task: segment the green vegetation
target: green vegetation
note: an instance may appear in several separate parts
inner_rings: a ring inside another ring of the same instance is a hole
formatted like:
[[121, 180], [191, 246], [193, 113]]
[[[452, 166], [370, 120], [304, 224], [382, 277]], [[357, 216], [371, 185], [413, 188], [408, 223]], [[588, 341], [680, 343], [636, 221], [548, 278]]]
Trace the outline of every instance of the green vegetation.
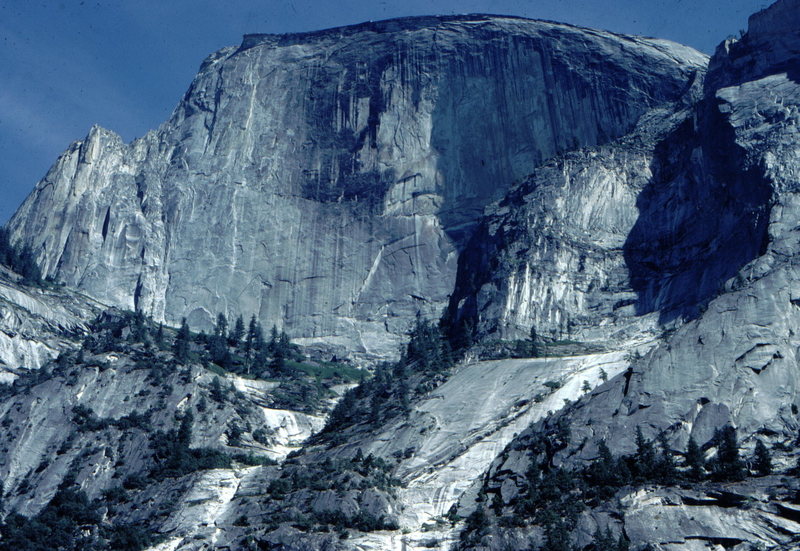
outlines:
[[101, 502], [89, 500], [84, 492], [77, 489], [72, 478], [67, 477], [46, 507], [38, 514], [30, 519], [15, 513], [9, 514], [0, 528], [0, 551], [50, 551], [56, 548], [65, 551], [138, 551], [156, 543], [147, 531], [136, 525], [115, 525], [103, 520], [100, 510]]
[[301, 373], [319, 380], [327, 380], [339, 383], [357, 383], [362, 381], [365, 377], [365, 371], [348, 365], [334, 362], [320, 362], [314, 363], [290, 361], [286, 361], [286, 368], [295, 373]]
[[529, 337], [525, 339], [508, 340], [490, 339], [483, 340], [473, 346], [472, 350], [481, 360], [488, 360], [534, 358], [553, 358], [600, 352], [604, 349], [601, 345], [571, 340], [547, 340], [537, 335], [535, 342]]
[[[400, 482], [390, 476], [391, 465], [382, 459], [372, 455], [364, 456], [359, 450], [352, 458], [327, 458], [318, 462], [301, 463], [291, 457], [284, 465], [280, 477], [271, 481], [267, 490], [274, 513], [270, 515], [270, 527], [275, 528], [282, 523], [290, 523], [302, 529], [327, 530], [332, 528], [339, 530], [349, 528], [364, 531], [395, 530], [399, 527], [393, 519], [383, 516], [376, 517], [364, 511], [359, 511], [351, 515], [335, 510], [318, 511], [301, 517], [294, 513], [286, 513], [293, 509], [292, 504], [309, 500], [318, 492], [334, 490], [343, 500], [349, 494], [356, 496], [367, 490], [377, 490], [392, 495]], [[312, 510], [309, 505], [305, 510]]]
[[[293, 344], [285, 332], [272, 328], [269, 339], [264, 339], [260, 325], [253, 316], [246, 332], [240, 315], [230, 332], [226, 317], [219, 313], [213, 334], [193, 333], [184, 318], [178, 331], [170, 331], [140, 313], [110, 310], [101, 314], [92, 324], [90, 334], [85, 338], [83, 350], [88, 353], [122, 352], [128, 354], [144, 369], [149, 371], [148, 380], [155, 386], [163, 388], [168, 377], [182, 366], [192, 364], [203, 364], [208, 370], [222, 377], [230, 373], [245, 377], [269, 379], [281, 383], [273, 394], [273, 406], [318, 414], [335, 394], [330, 389], [333, 385], [360, 382], [366, 372], [349, 365], [334, 361], [312, 361], [305, 358], [297, 345]], [[211, 387], [211, 399], [221, 404], [228, 400], [236, 406], [236, 394], [220, 388], [220, 381], [216, 380]], [[158, 352], [172, 351], [173, 358], [156, 357]]]
[[770, 454], [766, 447], [761, 440], [758, 440], [755, 447], [754, 456], [754, 468], [757, 474], [761, 476], [765, 476], [772, 473], [772, 463]]
[[98, 418], [92, 409], [86, 406], [80, 404], [73, 407], [72, 411], [73, 415], [72, 422], [78, 426], [78, 432], [90, 432], [104, 430], [112, 426], [122, 430], [128, 430], [136, 428], [146, 431], [151, 430], [150, 421], [150, 410], [145, 414], [134, 412], [116, 420], [104, 418]]
[[360, 423], [376, 425], [393, 416], [407, 414], [410, 410], [410, 401], [413, 396], [425, 394], [446, 380], [449, 371], [455, 363], [454, 357], [448, 341], [444, 337], [439, 327], [419, 317], [410, 335], [409, 341], [398, 362], [394, 364], [385, 363], [378, 366], [373, 377], [348, 392], [337, 405], [329, 418], [327, 425], [314, 440], [327, 439], [334, 445], [342, 438], [341, 428]]
[[[604, 440], [598, 441], [596, 458], [581, 469], [569, 469], [554, 465], [555, 454], [568, 447], [571, 431], [562, 416], [553, 426], [532, 434], [517, 444], [517, 449], [527, 449], [532, 457], [521, 491], [510, 503], [504, 504], [498, 493], [490, 502], [492, 515], [486, 515], [480, 523], [468, 519], [467, 527], [462, 534], [462, 548], [477, 541], [474, 535], [488, 533], [494, 523], [504, 526], [538, 525], [544, 530], [545, 539], [544, 549], [572, 550], [568, 527], [575, 525], [582, 510], [588, 507], [595, 507], [613, 498], [621, 488], [649, 484], [669, 486], [708, 481], [738, 481], [750, 474], [740, 457], [735, 429], [729, 425], [717, 430], [715, 436], [701, 448], [691, 437], [681, 465], [677, 463], [663, 432], [653, 441], [646, 438], [637, 427], [636, 451], [628, 455], [614, 456]], [[593, 548], [599, 550], [627, 551], [628, 543], [621, 535], [615, 539], [609, 528], [595, 534]], [[762, 476], [771, 473], [772, 466], [768, 449], [759, 440], [752, 459], [753, 474]], [[704, 450], [717, 449], [714, 459], [704, 461]], [[492, 491], [488, 481], [483, 492]]]
[[179, 428], [170, 430], [166, 432], [156, 432], [151, 439], [150, 443], [155, 464], [148, 475], [153, 479], [157, 480], [182, 476], [197, 471], [218, 468], [230, 468], [232, 464], [232, 458], [222, 451], [209, 448], [190, 448], [192, 430], [193, 416], [191, 412], [187, 412], [182, 418]]
[[531, 326], [528, 339], [520, 340], [516, 341], [514, 345], [515, 355], [518, 357], [526, 357], [535, 358], [540, 356], [541, 349], [541, 344], [536, 331], [535, 326]]

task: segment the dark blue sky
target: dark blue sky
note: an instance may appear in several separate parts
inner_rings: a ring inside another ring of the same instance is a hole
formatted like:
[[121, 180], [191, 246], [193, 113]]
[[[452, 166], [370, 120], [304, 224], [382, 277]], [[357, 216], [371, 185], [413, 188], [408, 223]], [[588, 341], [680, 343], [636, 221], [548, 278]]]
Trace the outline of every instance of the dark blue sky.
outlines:
[[468, 13], [498, 13], [553, 20], [616, 31], [671, 39], [710, 53], [720, 41], [746, 27], [747, 15], [770, 4], [764, 0], [426, 0], [339, 0], [150, 0], [82, 1], [0, 0], [0, 224], [5, 222], [70, 141], [83, 138], [91, 125], [96, 123], [120, 133], [127, 142], [164, 122], [190, 83], [201, 61], [210, 53], [225, 46], [238, 44], [243, 33], [259, 32], [274, 33], [303, 31], [408, 15]]

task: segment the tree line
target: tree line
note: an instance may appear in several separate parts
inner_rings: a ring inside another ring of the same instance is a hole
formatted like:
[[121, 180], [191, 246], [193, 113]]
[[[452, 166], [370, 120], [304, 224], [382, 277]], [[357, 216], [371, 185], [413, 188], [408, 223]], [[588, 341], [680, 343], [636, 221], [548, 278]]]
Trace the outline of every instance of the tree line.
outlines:
[[[595, 507], [612, 498], [621, 487], [648, 484], [670, 486], [680, 483], [696, 483], [710, 481], [740, 481], [749, 476], [765, 476], [772, 473], [772, 463], [769, 451], [761, 441], [757, 442], [753, 456], [747, 461], [741, 457], [735, 428], [729, 425], [717, 430], [711, 440], [701, 446], [691, 436], [681, 463], [677, 461], [663, 432], [654, 440], [648, 440], [637, 426], [635, 453], [615, 456], [603, 439], [598, 442], [596, 458], [583, 468], [574, 469], [554, 465], [554, 456], [569, 445], [570, 431], [568, 422], [562, 417], [552, 428], [531, 435], [526, 446], [534, 455], [521, 485], [519, 495], [508, 503], [502, 501], [500, 494], [488, 501], [486, 487], [483, 494], [485, 505], [471, 514], [461, 535], [461, 549], [474, 544], [492, 530], [492, 519], [486, 512], [493, 509], [496, 524], [509, 527], [536, 525], [542, 527], [545, 538], [538, 551], [572, 551], [571, 531], [585, 507]], [[607, 526], [605, 531], [597, 529], [592, 549], [600, 551], [627, 551], [629, 544], [622, 534], [616, 539]], [[716, 448], [715, 456], [706, 460], [706, 451]]]
[[246, 329], [241, 314], [237, 318], [230, 329], [225, 314], [219, 313], [213, 331], [209, 334], [202, 332], [193, 335], [189, 328], [186, 318], [182, 319], [181, 325], [174, 340], [172, 349], [178, 362], [185, 363], [191, 360], [193, 347], [198, 347], [205, 351], [209, 360], [227, 371], [262, 377], [269, 374], [280, 375], [289, 370], [288, 361], [302, 362], [305, 358], [298, 346], [292, 343], [285, 331], [279, 331], [275, 325], [271, 327], [269, 338], [265, 338], [262, 326], [253, 314]]

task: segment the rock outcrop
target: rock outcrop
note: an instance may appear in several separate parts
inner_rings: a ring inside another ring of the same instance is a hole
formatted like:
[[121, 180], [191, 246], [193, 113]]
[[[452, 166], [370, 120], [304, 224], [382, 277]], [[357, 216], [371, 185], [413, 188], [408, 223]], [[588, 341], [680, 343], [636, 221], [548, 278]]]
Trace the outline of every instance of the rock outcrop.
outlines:
[[[636, 303], [669, 318], [672, 306], [694, 302], [697, 310], [681, 310], [675, 319], [688, 321], [664, 333], [661, 344], [633, 363], [631, 369], [593, 390], [589, 395], [522, 433], [493, 464], [483, 490], [504, 499], [524, 490], [528, 470], [537, 458], [535, 438], [567, 423], [571, 426], [569, 442], [551, 456], [552, 465], [581, 470], [600, 457], [601, 441], [616, 455], [637, 453], [637, 426], [647, 440], [660, 438], [675, 457], [683, 456], [692, 437], [713, 461], [720, 445], [715, 432], [728, 425], [736, 428], [743, 457], [751, 457], [757, 441], [772, 449], [775, 468], [788, 473], [795, 464], [800, 393], [797, 374], [798, 274], [798, 183], [800, 175], [800, 87], [797, 77], [800, 2], [783, 0], [750, 18], [749, 32], [736, 43], [728, 42], [717, 50], [702, 95], [689, 118], [682, 142], [692, 149], [667, 181], [653, 177], [654, 189], [641, 195], [641, 218], [648, 240], [634, 240], [635, 231], [628, 235], [625, 253]], [[634, 547], [649, 544], [659, 549], [694, 549], [714, 545], [737, 549], [749, 546], [788, 549], [798, 546], [794, 478], [710, 485], [689, 491], [653, 487], [619, 490], [616, 505], [593, 506], [577, 525], [576, 544], [587, 544], [595, 530], [606, 525], [626, 534]], [[634, 257], [645, 252], [647, 242], [662, 255], [651, 257], [649, 284], [637, 286]], [[600, 170], [618, 155], [613, 147], [592, 162]], [[664, 225], [666, 240], [657, 231], [658, 210], [678, 223]], [[653, 151], [675, 151], [671, 137], [654, 143]], [[477, 549], [501, 549], [504, 543], [502, 538], [471, 546]], [[520, 528], [515, 534], [522, 541], [543, 536]], [[667, 296], [692, 297], [692, 301], [665, 302]], [[705, 242], [699, 239], [708, 228], [713, 239]], [[711, 209], [716, 222], [706, 220]]]
[[[762, 40], [763, 21], [789, 10], [787, 17], [796, 17], [796, 2], [780, 2], [752, 17], [751, 30], [734, 50], [754, 68], [753, 81], [742, 71], [734, 78], [742, 83], [717, 89], [712, 84], [726, 80], [718, 74], [708, 83], [692, 117], [677, 125], [680, 147], [674, 154], [674, 132], [652, 144], [652, 151], [667, 152], [666, 159], [685, 161], [671, 167], [654, 159], [647, 163], [673, 179], [653, 178], [640, 190], [641, 216], [627, 237], [625, 255], [635, 305], [665, 316], [675, 304], [693, 304], [697, 309], [686, 314], [696, 318], [664, 334], [664, 342], [635, 364], [633, 370], [588, 401], [591, 405], [569, 413], [572, 419], [593, 440], [610, 436], [619, 451], [630, 450], [634, 437], [622, 435], [631, 425], [674, 431], [676, 446], [681, 449], [692, 432], [700, 442], [708, 440], [715, 429], [729, 422], [749, 435], [764, 429], [788, 439], [796, 437], [798, 396], [795, 353], [798, 345], [795, 328], [799, 322], [796, 296], [798, 241], [797, 183], [800, 179], [800, 84], [785, 72], [763, 76], [758, 46]], [[580, 169], [601, 179], [622, 154], [619, 148], [623, 141], [589, 154]], [[543, 303], [501, 296], [501, 305], [514, 304], [518, 310], [541, 308]], [[531, 224], [522, 228], [533, 236], [545, 222], [531, 215]], [[721, 49], [711, 64], [721, 68], [732, 62]], [[636, 268], [647, 263], [646, 285], [637, 281]], [[527, 205], [517, 219], [544, 211]], [[563, 187], [572, 171], [564, 170], [554, 183]], [[592, 312], [603, 311], [602, 303], [588, 301]], [[783, 41], [799, 38], [793, 26]], [[590, 457], [594, 448], [588, 445], [582, 453]], [[487, 317], [502, 323], [502, 314]], [[616, 185], [627, 180], [623, 177], [611, 180]], [[636, 224], [645, 226], [636, 238]], [[505, 247], [520, 247], [512, 239]]]
[[89, 322], [103, 309], [103, 305], [79, 293], [48, 284], [44, 287], [20, 285], [18, 276], [0, 265], [0, 383], [7, 383], [16, 378], [16, 374], [31, 369], [38, 369], [62, 352], [77, 348]]
[[158, 129], [128, 145], [112, 132], [96, 127], [64, 153], [11, 220], [13, 236], [32, 245], [44, 273], [109, 304], [142, 311], [174, 325], [185, 315], [194, 328], [209, 328], [218, 312], [256, 314], [267, 327], [277, 322], [294, 337], [344, 346], [353, 354], [391, 356], [416, 313], [438, 318], [453, 288], [457, 259], [486, 204], [501, 197], [509, 185], [558, 152], [603, 143], [628, 132], [647, 109], [679, 99], [705, 69], [706, 56], [667, 41], [636, 38], [552, 23], [497, 16], [458, 16], [402, 19], [297, 35], [247, 35], [239, 48], [226, 48], [209, 57], [170, 119]]
[[[274, 382], [231, 377], [227, 399], [207, 369], [172, 361], [168, 348], [128, 342], [126, 352], [66, 353], [42, 375], [17, 369], [72, 347], [94, 305], [73, 293], [18, 288], [10, 274], [0, 277], [4, 329], [0, 351], [18, 382], [0, 398], [0, 472], [7, 509], [34, 515], [70, 476], [93, 498], [129, 479], [125, 504], [113, 506], [114, 522], [141, 523], [165, 537], [156, 549], [253, 548], [299, 550], [526, 549], [558, 537], [584, 547], [605, 530], [640, 551], [800, 547], [797, 465], [800, 422], [800, 295], [800, 0], [781, 0], [751, 18], [747, 35], [720, 45], [705, 75], [705, 57], [676, 45], [548, 23], [489, 16], [405, 19], [292, 36], [247, 35], [242, 45], [211, 55], [168, 123], [129, 145], [99, 127], [65, 153], [11, 221], [15, 238], [33, 246], [45, 272], [91, 295], [172, 322], [185, 315], [195, 327], [209, 327], [217, 311], [257, 315], [266, 325], [277, 321], [307, 342], [342, 347], [361, 355], [389, 356], [415, 313], [436, 314], [452, 290], [446, 327], [483, 340], [473, 351], [527, 349], [508, 341], [538, 330], [546, 357], [452, 363], [442, 360], [442, 341], [419, 339], [439, 355], [437, 364], [387, 366], [343, 402], [356, 409], [291, 455], [323, 422], [322, 417], [269, 407]], [[246, 457], [217, 469], [159, 478], [158, 438], [185, 418], [181, 458], [198, 450], [247, 451], [282, 463], [248, 466]], [[620, 475], [642, 442], [659, 440], [658, 456], [682, 464], [691, 437], [709, 462], [702, 476]], [[738, 430], [737, 452], [750, 458], [757, 441], [771, 449], [775, 475], [741, 464], [735, 478], [720, 475], [723, 426]], [[571, 500], [577, 505], [557, 519], [535, 508]], [[149, 472], [149, 487], [128, 477]], [[570, 476], [595, 485], [570, 487]], [[589, 466], [606, 466], [603, 481]]]

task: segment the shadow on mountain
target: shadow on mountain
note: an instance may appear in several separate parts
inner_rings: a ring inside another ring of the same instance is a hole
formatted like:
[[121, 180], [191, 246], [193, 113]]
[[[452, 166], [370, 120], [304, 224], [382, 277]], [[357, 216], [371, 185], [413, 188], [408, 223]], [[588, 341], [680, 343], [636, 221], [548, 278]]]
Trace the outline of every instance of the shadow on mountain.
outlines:
[[771, 188], [759, 167], [744, 167], [744, 150], [735, 143], [734, 132], [714, 106], [707, 104], [700, 109], [700, 134], [695, 130], [693, 120], [689, 119], [658, 145], [651, 167], [652, 177], [637, 199], [639, 216], [624, 245], [624, 256], [629, 272], [631, 286], [638, 296], [636, 306], [638, 315], [659, 311], [662, 324], [678, 318], [690, 319], [696, 317], [719, 292], [723, 284], [749, 262], [764, 253], [767, 243], [767, 229]]

